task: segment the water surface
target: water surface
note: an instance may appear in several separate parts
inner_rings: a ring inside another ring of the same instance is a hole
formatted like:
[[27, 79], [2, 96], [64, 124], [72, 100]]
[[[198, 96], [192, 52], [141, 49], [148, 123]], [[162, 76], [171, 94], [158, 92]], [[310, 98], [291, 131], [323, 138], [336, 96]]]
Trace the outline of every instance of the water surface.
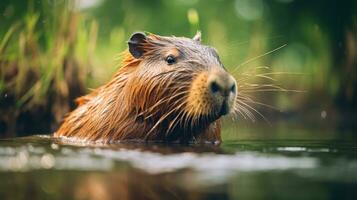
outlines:
[[0, 140], [0, 199], [69, 199], [355, 199], [357, 195], [357, 143], [353, 135], [336, 131], [328, 131], [281, 127], [241, 128], [237, 134], [237, 128], [229, 127], [224, 130], [224, 141], [220, 146], [206, 145], [142, 144], [127, 143], [103, 146], [96, 146], [65, 144], [48, 136], [39, 135], [30, 137]]

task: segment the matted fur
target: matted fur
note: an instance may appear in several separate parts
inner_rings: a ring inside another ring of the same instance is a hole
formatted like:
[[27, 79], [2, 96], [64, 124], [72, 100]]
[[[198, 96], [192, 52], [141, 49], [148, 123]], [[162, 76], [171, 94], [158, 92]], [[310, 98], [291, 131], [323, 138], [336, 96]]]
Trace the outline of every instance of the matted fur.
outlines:
[[[194, 110], [187, 106], [193, 104], [187, 102], [195, 78], [214, 68], [223, 69], [215, 50], [207, 46], [203, 46], [197, 41], [186, 38], [164, 37], [153, 35], [149, 35], [147, 39], [142, 45], [145, 53], [141, 58], [135, 58], [127, 51], [123, 54], [124, 58], [120, 68], [108, 83], [86, 95], [77, 99], [78, 107], [65, 118], [63, 123], [54, 135], [58, 137], [64, 137], [82, 141], [96, 141], [108, 143], [126, 140], [155, 141], [177, 141], [186, 142], [191, 140], [216, 142], [221, 140], [220, 131], [220, 121], [209, 105], [201, 104]], [[167, 67], [160, 57], [173, 50], [182, 53], [181, 67]], [[200, 87], [194, 87], [204, 89], [204, 86]]]

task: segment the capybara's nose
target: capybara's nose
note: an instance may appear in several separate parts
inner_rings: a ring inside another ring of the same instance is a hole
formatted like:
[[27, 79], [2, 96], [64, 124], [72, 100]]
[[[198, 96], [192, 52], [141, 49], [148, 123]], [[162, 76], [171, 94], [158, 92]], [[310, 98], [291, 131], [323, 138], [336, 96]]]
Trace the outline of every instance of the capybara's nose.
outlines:
[[230, 95], [235, 95], [237, 92], [236, 82], [234, 78], [231, 75], [224, 71], [217, 71], [219, 72], [214, 72], [209, 75], [207, 82], [209, 91], [210, 91], [215, 97], [218, 93], [220, 96], [227, 97]]

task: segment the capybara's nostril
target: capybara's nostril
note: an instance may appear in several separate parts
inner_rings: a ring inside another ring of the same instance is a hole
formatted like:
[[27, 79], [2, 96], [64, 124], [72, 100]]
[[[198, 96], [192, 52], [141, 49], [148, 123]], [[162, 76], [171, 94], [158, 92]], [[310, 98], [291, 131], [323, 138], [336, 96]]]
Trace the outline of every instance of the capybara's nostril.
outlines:
[[234, 81], [233, 84], [234, 85], [232, 85], [230, 90], [232, 93], [236, 93], [236, 85]]
[[236, 93], [236, 85], [235, 81], [228, 73], [224, 72], [215, 72], [211, 74], [210, 73], [208, 80], [208, 88], [211, 92], [213, 94], [218, 94], [218, 93], [223, 96], [229, 96], [231, 92], [232, 93]]

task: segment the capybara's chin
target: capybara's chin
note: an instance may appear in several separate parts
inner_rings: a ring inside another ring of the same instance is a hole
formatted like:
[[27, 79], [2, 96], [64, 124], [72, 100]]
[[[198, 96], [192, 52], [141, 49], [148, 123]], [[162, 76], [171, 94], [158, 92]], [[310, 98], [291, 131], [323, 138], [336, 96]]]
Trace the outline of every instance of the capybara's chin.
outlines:
[[133, 34], [128, 41], [128, 50], [123, 53], [123, 62], [121, 67], [109, 82], [87, 95], [77, 99], [78, 107], [67, 116], [61, 126], [55, 133], [56, 137], [68, 138], [72, 140], [93, 142], [144, 141], [185, 142], [191, 141], [200, 142], [219, 142], [221, 138], [220, 116], [230, 113], [234, 106], [237, 93], [236, 81], [224, 68], [215, 49], [201, 44], [199, 32], [193, 39], [181, 37], [166, 37], [138, 32]]

